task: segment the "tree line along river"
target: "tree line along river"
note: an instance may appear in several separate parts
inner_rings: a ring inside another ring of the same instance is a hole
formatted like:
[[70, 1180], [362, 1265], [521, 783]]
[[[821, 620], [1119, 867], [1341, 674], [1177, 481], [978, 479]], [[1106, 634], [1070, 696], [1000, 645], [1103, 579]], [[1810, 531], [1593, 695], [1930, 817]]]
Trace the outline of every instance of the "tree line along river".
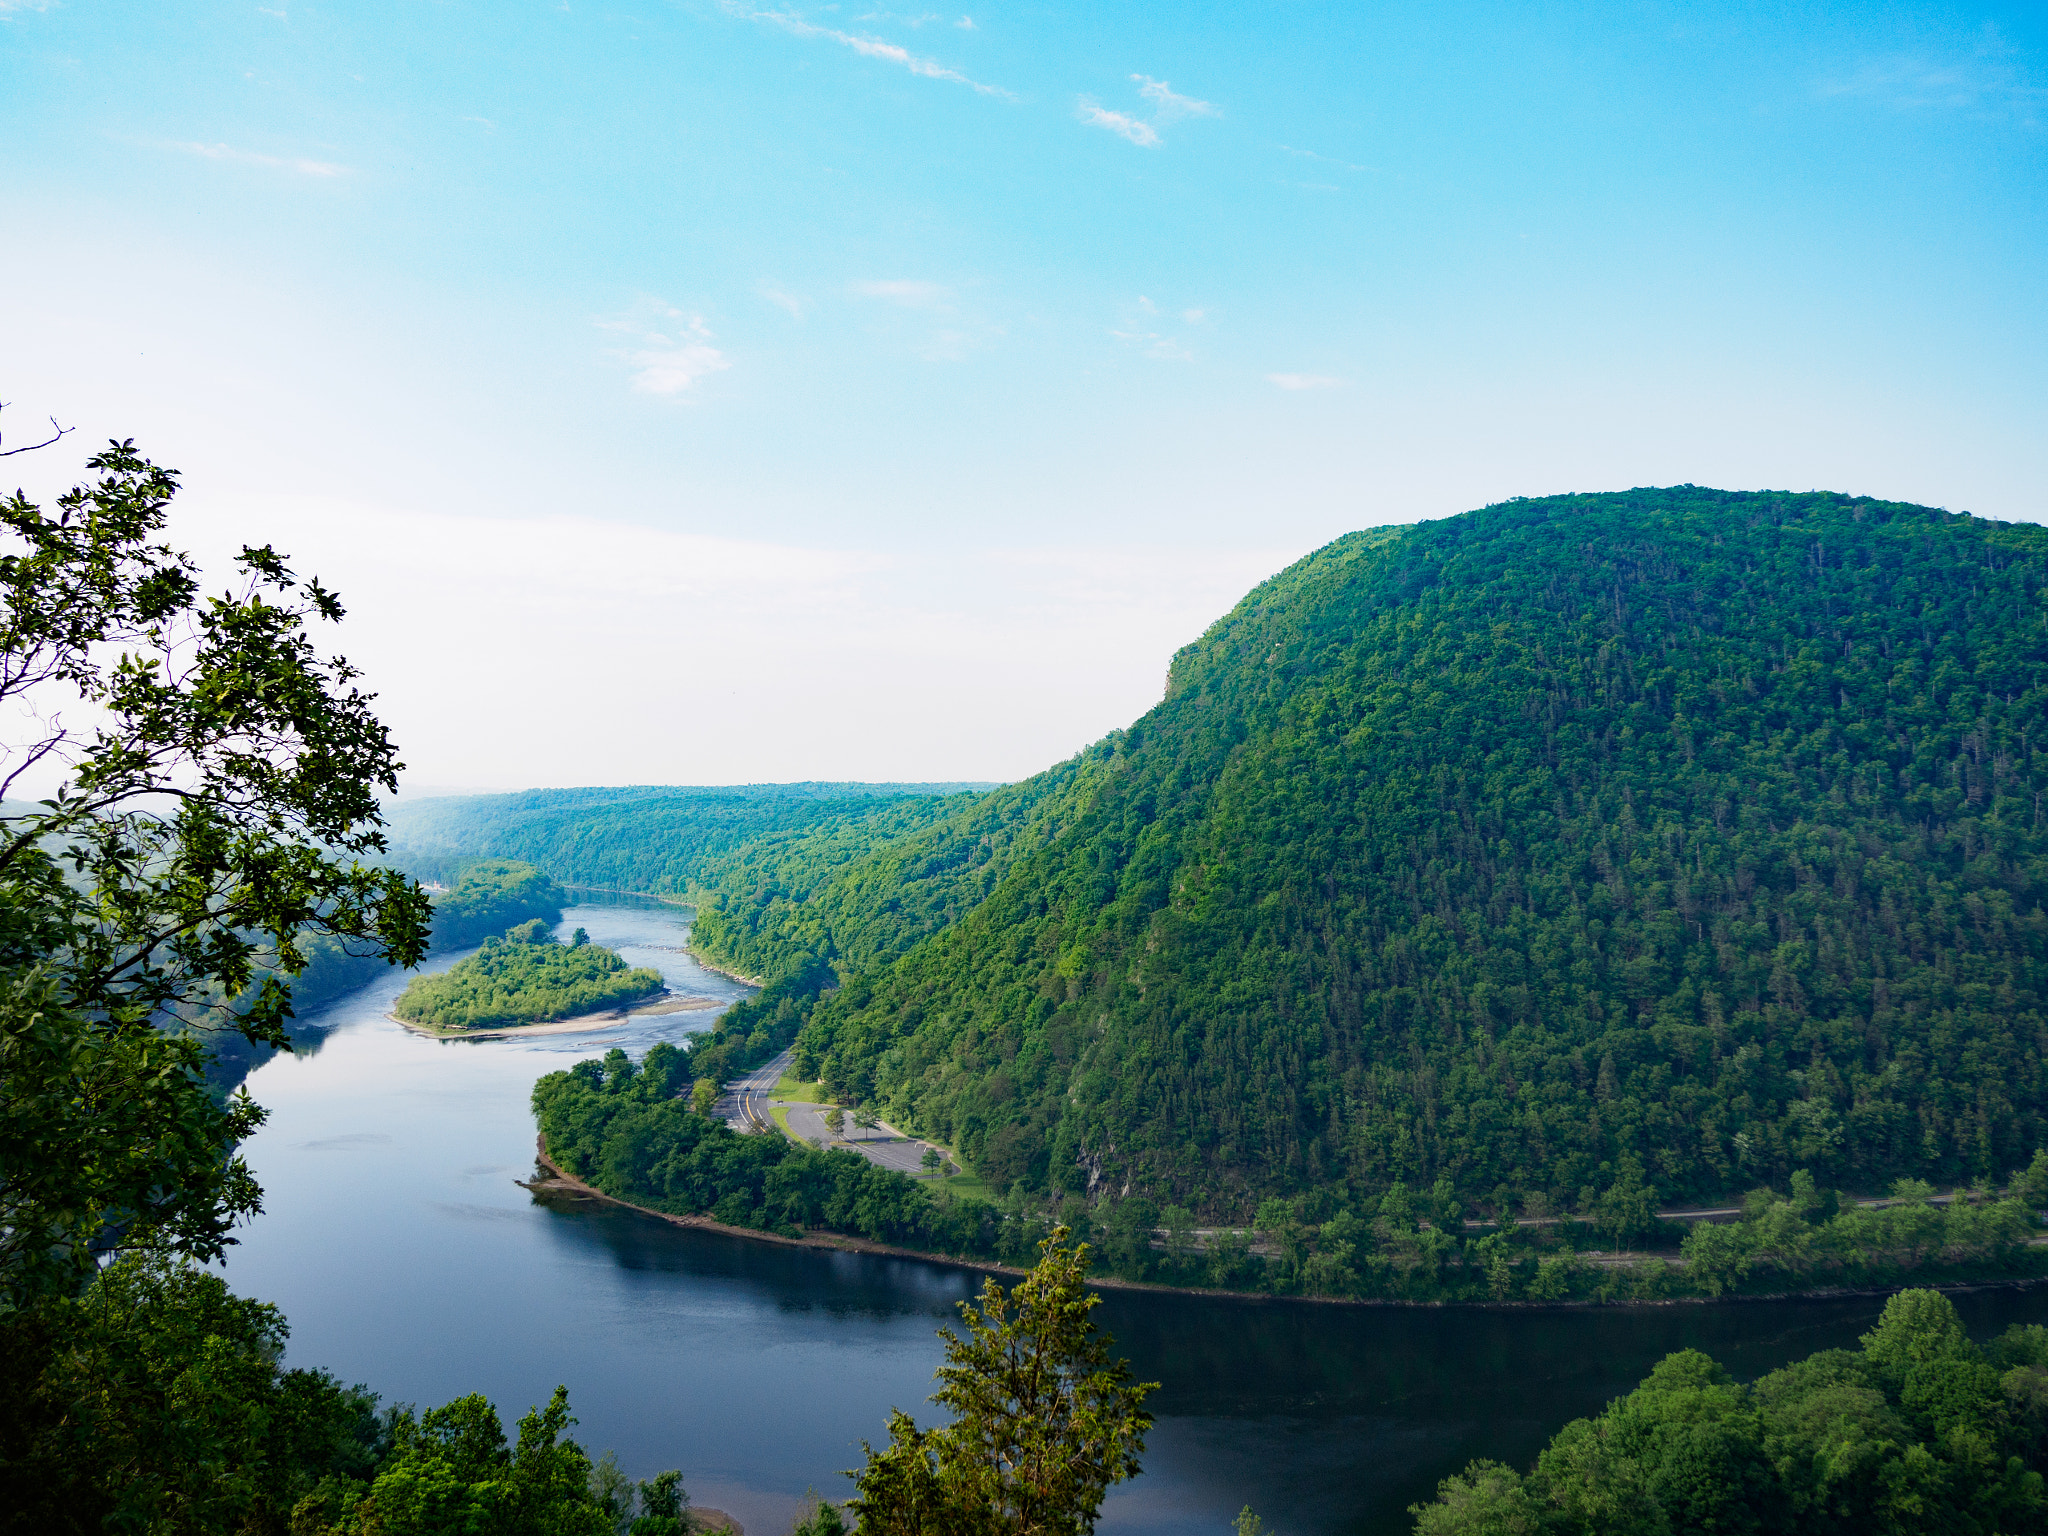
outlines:
[[[534, 1171], [529, 1089], [538, 1076], [619, 1044], [631, 1054], [709, 1025], [712, 1011], [634, 1019], [589, 1035], [444, 1042], [410, 1034], [386, 1017], [404, 979], [393, 974], [325, 1011], [314, 1051], [265, 1063], [248, 1082], [271, 1119], [244, 1149], [265, 1189], [265, 1206], [223, 1268], [238, 1291], [280, 1304], [293, 1327], [289, 1358], [422, 1406], [483, 1390], [510, 1419], [566, 1383], [586, 1448], [613, 1451], [633, 1477], [680, 1465], [693, 1500], [734, 1513], [752, 1536], [783, 1536], [808, 1490], [843, 1498], [863, 1440], [882, 1441], [892, 1405], [932, 1417], [925, 1400], [942, 1353], [935, 1331], [979, 1284], [978, 1274], [936, 1263], [792, 1248], [675, 1227], [619, 1209], [536, 1198], [516, 1182]], [[1224, 1531], [1247, 1503], [1281, 1536], [1364, 1536], [1408, 1530], [1407, 1507], [1474, 1456], [1525, 1464], [1561, 1424], [1628, 1390], [1668, 1351], [1697, 1346], [1748, 1378], [1818, 1349], [1852, 1343], [1878, 1316], [1880, 1298], [1544, 1311], [1368, 1308], [1112, 1290], [1098, 1313], [1141, 1379], [1160, 1381], [1144, 1475], [1111, 1494], [1099, 1529], [1114, 1536]], [[561, 925], [661, 971], [677, 990], [732, 1001], [752, 989], [696, 965], [684, 952], [686, 911], [607, 896], [568, 910]], [[1956, 1298], [1973, 1333], [2048, 1319], [2048, 1295], [1990, 1290]]]

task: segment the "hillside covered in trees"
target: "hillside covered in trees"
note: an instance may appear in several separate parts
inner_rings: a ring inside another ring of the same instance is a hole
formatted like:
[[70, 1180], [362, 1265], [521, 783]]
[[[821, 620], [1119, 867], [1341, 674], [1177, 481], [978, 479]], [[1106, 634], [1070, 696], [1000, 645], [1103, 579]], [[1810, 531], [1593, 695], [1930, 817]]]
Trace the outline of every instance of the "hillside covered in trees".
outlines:
[[773, 978], [827, 961], [844, 984], [808, 1009], [799, 1056], [837, 1091], [956, 1146], [995, 1188], [1139, 1195], [1221, 1216], [1314, 1188], [1358, 1198], [1448, 1181], [1469, 1207], [1582, 1206], [1628, 1174], [1666, 1200], [1714, 1197], [1810, 1171], [1826, 1184], [1874, 1192], [1902, 1175], [1949, 1183], [2006, 1176], [2043, 1141], [2044, 826], [2048, 531], [1868, 499], [1682, 488], [1511, 502], [1440, 522], [1346, 536], [1264, 584], [1174, 661], [1165, 701], [1140, 721], [1045, 775], [976, 800], [807, 884], [802, 841], [781, 846], [706, 907], [696, 942]]
[[563, 883], [634, 892], [688, 896], [720, 879], [727, 856], [748, 845], [781, 843], [807, 836], [887, 842], [944, 814], [948, 798], [986, 785], [928, 784], [809, 783], [718, 787], [652, 786], [536, 790], [504, 795], [452, 797], [394, 802], [390, 808], [394, 862], [423, 878], [444, 864], [478, 856], [526, 861]]

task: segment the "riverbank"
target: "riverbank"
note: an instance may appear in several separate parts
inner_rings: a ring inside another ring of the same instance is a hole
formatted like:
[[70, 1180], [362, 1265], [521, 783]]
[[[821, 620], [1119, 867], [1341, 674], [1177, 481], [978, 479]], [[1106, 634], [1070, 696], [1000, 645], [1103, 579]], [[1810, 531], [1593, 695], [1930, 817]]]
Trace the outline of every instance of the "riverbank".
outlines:
[[[1951, 1294], [2027, 1290], [2048, 1286], [2048, 1275], [1962, 1280], [1905, 1280], [1884, 1286], [1819, 1288], [1805, 1291], [1661, 1298], [1472, 1301], [1310, 1296], [1176, 1286], [1093, 1274], [1086, 1281], [1093, 1288], [1123, 1292], [1146, 1292], [1267, 1304], [1305, 1303], [1324, 1307], [1441, 1310], [1460, 1309], [1489, 1312], [1578, 1311], [1623, 1307], [1708, 1307], [1723, 1303], [1808, 1302], [1886, 1297], [1904, 1289], [1929, 1289]], [[725, 1223], [708, 1216], [672, 1214], [611, 1195], [565, 1171], [548, 1156], [545, 1134], [536, 1137], [536, 1160], [547, 1172], [547, 1178], [515, 1181], [533, 1193], [592, 1200], [683, 1228], [707, 1231], [775, 1245], [910, 1259], [1017, 1280], [1029, 1271], [992, 1260], [956, 1256], [880, 1243], [846, 1234], [812, 1229], [796, 1237]]]
[[720, 1000], [686, 995], [665, 997], [651, 1005], [599, 1010], [554, 1021], [477, 1030], [445, 1029], [404, 1019], [394, 1012], [386, 1013], [386, 1018], [415, 1034], [442, 1040], [482, 1040], [585, 1033], [611, 1027], [630, 1019], [712, 1009], [724, 1006]]
[[[1028, 1271], [992, 1261], [953, 1257], [876, 1242], [851, 1235], [815, 1230], [796, 1237], [725, 1223], [708, 1216], [672, 1214], [612, 1196], [567, 1172], [549, 1157], [545, 1134], [536, 1137], [536, 1160], [548, 1177], [514, 1181], [533, 1193], [594, 1201], [640, 1214], [682, 1228], [706, 1231], [782, 1246], [914, 1259], [978, 1272], [1020, 1278]], [[1124, 1286], [1126, 1282], [1091, 1276], [1090, 1284]], [[1138, 1289], [1175, 1290], [1171, 1287], [1143, 1286]]]
[[683, 952], [704, 969], [753, 987], [764, 988], [768, 985], [765, 980], [739, 972], [709, 960], [698, 948], [685, 944]]

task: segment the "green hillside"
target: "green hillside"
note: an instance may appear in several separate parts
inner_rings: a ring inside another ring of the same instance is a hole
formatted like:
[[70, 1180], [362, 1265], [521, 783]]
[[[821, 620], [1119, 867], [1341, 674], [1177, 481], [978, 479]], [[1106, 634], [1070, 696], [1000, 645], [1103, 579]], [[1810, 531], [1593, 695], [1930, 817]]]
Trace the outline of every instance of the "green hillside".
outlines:
[[[845, 985], [813, 1008], [800, 1045], [836, 1089], [959, 1147], [994, 1188], [1142, 1195], [1221, 1215], [1309, 1188], [1362, 1197], [1446, 1179], [1469, 1202], [1579, 1204], [1637, 1166], [1661, 1199], [1705, 1198], [1812, 1171], [1824, 1182], [1871, 1190], [1902, 1174], [1949, 1182], [2005, 1174], [2043, 1141], [2044, 829], [2048, 532], [1867, 499], [1681, 488], [1507, 503], [1443, 522], [1344, 537], [1263, 585], [1175, 660], [1162, 705], [1070, 763], [859, 858], [813, 888], [729, 898], [701, 941], [811, 949], [834, 960]], [[981, 855], [962, 818], [1008, 805], [1029, 813], [980, 881], [947, 875]]]
[[981, 795], [957, 795], [940, 804], [905, 802], [897, 814], [871, 816], [818, 831], [763, 836], [739, 846], [704, 871], [691, 945], [738, 970], [771, 979], [794, 975], [821, 961], [846, 974], [882, 966], [964, 916], [995, 890], [1021, 853], [1040, 847], [1059, 833], [1062, 815], [1089, 795], [1095, 770], [1079, 758], [1026, 781]]
[[948, 797], [987, 785], [805, 783], [707, 788], [664, 786], [538, 790], [512, 794], [395, 802], [389, 809], [393, 862], [415, 871], [435, 867], [435, 860], [484, 856], [527, 861], [560, 882], [626, 891], [685, 895], [717, 879], [719, 861], [758, 839], [813, 834], [830, 837], [870, 826], [874, 837], [893, 838], [946, 813]]

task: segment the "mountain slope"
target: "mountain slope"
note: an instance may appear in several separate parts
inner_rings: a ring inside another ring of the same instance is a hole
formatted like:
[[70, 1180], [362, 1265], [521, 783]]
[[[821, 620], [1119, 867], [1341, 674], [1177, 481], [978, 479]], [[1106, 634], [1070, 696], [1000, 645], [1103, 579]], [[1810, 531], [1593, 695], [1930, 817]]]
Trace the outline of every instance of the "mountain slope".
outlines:
[[821, 831], [799, 830], [753, 839], [716, 861], [705, 877], [706, 891], [693, 926], [692, 945], [719, 963], [772, 980], [823, 964], [849, 976], [886, 965], [922, 940], [962, 918], [997, 888], [1017, 858], [1044, 846], [1093, 794], [1095, 769], [1085, 755], [1018, 784], [977, 796], [955, 796], [940, 816], [891, 822], [874, 817]]
[[1961, 1180], [2021, 1166], [2044, 1134], [2044, 727], [2048, 727], [2048, 532], [1865, 499], [1682, 488], [1508, 503], [1434, 524], [1345, 537], [1263, 585], [1176, 660], [1162, 705], [1060, 770], [1074, 792], [974, 910], [887, 965], [856, 966], [805, 1027], [801, 1047], [835, 1086], [959, 1147], [991, 1184], [1172, 1198], [1221, 1215], [1276, 1193], [1451, 1181], [1468, 1199], [1578, 1202], [1636, 1167], [1667, 1199], [1739, 1190], [1800, 1168], [1864, 1189], [1901, 1174]]
[[410, 868], [454, 855], [523, 859], [565, 883], [649, 893], [688, 894], [717, 879], [721, 863], [756, 840], [816, 834], [856, 835], [862, 843], [893, 839], [945, 815], [960, 792], [986, 789], [986, 785], [925, 784], [805, 783], [719, 787], [648, 786], [562, 789], [396, 803], [388, 809], [394, 861]]

